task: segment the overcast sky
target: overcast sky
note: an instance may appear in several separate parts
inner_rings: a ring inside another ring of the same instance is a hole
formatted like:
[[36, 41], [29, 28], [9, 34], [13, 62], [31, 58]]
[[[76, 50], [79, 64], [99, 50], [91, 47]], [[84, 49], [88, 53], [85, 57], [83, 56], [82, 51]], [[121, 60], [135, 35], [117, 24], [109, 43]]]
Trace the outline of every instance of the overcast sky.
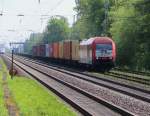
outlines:
[[[40, 0], [40, 4], [39, 5], [39, 0], [0, 0], [0, 14], [2, 11], [3, 15], [4, 16], [0, 16], [0, 43], [7, 43], [11, 42], [24, 41], [26, 37], [27, 38], [29, 37], [30, 33], [35, 32], [42, 32], [44, 28], [45, 28], [49, 17], [53, 15], [62, 15], [68, 18], [70, 26], [72, 24], [73, 20], [73, 15], [77, 14], [76, 13], [73, 9], [75, 6], [75, 0]], [[20, 15], [21, 14], [25, 16], [18, 16], [16, 15]], [[40, 16], [42, 15], [50, 15], [48, 16]], [[43, 20], [40, 19], [42, 18]]]

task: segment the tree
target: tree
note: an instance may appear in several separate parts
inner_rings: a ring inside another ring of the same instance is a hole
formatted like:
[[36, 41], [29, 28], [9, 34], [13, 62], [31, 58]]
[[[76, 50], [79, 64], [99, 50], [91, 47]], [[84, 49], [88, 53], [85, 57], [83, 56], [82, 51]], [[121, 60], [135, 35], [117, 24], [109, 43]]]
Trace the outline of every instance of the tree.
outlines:
[[150, 56], [150, 38], [149, 40], [150, 36], [150, 22], [149, 24], [150, 16], [150, 1], [148, 0], [138, 0], [138, 2], [136, 2], [135, 6], [137, 11], [138, 11], [140, 16], [142, 16], [139, 19], [139, 24], [138, 22], [139, 26], [138, 24], [139, 29], [138, 38], [139, 36], [137, 43], [138, 41], [139, 46], [140, 45], [138, 49], [140, 52], [136, 55], [138, 56], [142, 56], [142, 63], [140, 59], [139, 61], [139, 65], [142, 64], [144, 68], [149, 69], [150, 69], [150, 64], [149, 60]]
[[49, 20], [46, 31], [45, 30], [43, 39], [44, 43], [56, 42], [59, 41], [67, 39], [69, 34], [69, 26], [66, 19], [64, 18], [58, 18], [60, 19], [56, 18], [53, 18]]
[[79, 19], [76, 24], [79, 26], [80, 26], [79, 31], [82, 31], [83, 33], [84, 38], [87, 38], [93, 36], [99, 36], [104, 33], [104, 29], [103, 25], [105, 18], [105, 10], [104, 6], [105, 2], [104, 0], [80, 0], [77, 4], [76, 8], [75, 8], [78, 14]]
[[122, 0], [118, 0], [116, 4], [115, 5], [111, 7], [110, 14], [110, 19], [112, 22], [110, 30], [110, 32], [115, 40], [118, 47], [118, 64], [121, 66], [128, 66], [129, 68], [136, 69], [140, 69], [138, 70], [145, 69], [150, 69], [150, 65], [148, 62], [149, 52], [150, 48], [149, 50], [150, 40], [149, 42], [150, 33], [149, 35], [150, 30], [150, 26], [146, 24], [148, 24], [150, 19], [149, 15], [150, 7], [150, 2], [146, 2], [142, 0], [125, 0], [127, 1]]

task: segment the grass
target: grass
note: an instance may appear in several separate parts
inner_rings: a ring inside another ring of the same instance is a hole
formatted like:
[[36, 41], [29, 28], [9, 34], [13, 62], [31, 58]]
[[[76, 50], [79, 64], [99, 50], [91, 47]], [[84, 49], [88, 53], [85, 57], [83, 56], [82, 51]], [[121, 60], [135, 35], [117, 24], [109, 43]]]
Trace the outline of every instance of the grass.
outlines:
[[62, 116], [75, 116], [76, 114], [75, 112], [71, 111], [68, 106], [67, 106], [58, 100], [58, 99], [52, 92], [48, 92], [44, 87], [39, 86], [36, 82], [32, 80], [27, 78], [16, 77], [12, 80], [10, 79], [8, 80], [9, 88], [10, 88], [12, 92], [16, 102], [20, 110], [21, 114], [21, 115], [26, 116]]
[[[0, 64], [4, 65], [3, 66], [3, 71], [7, 71], [8, 76], [7, 80], [9, 89], [10, 89], [12, 96], [17, 105], [18, 108], [21, 116], [76, 116], [77, 114], [76, 112], [63, 102], [55, 95], [44, 87], [40, 86], [36, 81], [29, 78], [21, 77], [14, 77], [13, 80], [11, 80], [5, 65], [3, 61], [0, 58]], [[7, 110], [4, 105], [3, 94], [1, 85], [2, 81], [1, 80], [3, 79], [0, 79], [0, 116], [7, 116]], [[2, 75], [1, 76], [2, 78]]]
[[8, 112], [5, 106], [5, 104], [3, 96], [4, 94], [2, 88], [2, 72], [7, 72], [7, 77], [8, 86], [11, 92], [13, 98], [16, 103], [18, 108], [19, 108], [19, 112], [21, 116], [76, 116], [77, 114], [76, 112], [63, 102], [54, 94], [48, 90], [44, 87], [37, 83], [38, 82], [29, 78], [23, 77], [17, 77], [17, 76], [12, 80], [11, 80], [7, 70], [6, 66], [2, 60], [3, 59], [0, 59], [0, 63], [3, 67], [2, 71], [0, 71], [0, 116], [8, 116]]
[[0, 116], [8, 116], [8, 112], [6, 106], [5, 108], [4, 94], [2, 86], [2, 74], [4, 69], [3, 68], [3, 63], [1, 58], [0, 61]]

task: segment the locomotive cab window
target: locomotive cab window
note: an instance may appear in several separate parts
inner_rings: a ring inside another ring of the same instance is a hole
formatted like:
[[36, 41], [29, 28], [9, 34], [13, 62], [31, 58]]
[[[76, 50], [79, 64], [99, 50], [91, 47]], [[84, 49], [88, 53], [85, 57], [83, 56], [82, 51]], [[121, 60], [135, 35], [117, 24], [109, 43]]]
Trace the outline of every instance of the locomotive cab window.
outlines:
[[112, 57], [112, 44], [96, 44], [96, 58], [107, 57]]

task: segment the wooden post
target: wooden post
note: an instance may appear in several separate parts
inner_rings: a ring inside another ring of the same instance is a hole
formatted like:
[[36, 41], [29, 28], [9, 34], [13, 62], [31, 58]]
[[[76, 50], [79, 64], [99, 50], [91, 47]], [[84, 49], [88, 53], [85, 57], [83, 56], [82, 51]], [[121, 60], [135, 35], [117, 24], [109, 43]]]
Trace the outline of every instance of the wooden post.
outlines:
[[14, 72], [13, 65], [14, 61], [13, 63], [14, 56], [13, 58], [14, 50], [12, 48], [12, 64], [11, 68], [12, 74], [11, 75], [11, 79], [13, 79], [13, 72], [14, 74], [13, 70]]

